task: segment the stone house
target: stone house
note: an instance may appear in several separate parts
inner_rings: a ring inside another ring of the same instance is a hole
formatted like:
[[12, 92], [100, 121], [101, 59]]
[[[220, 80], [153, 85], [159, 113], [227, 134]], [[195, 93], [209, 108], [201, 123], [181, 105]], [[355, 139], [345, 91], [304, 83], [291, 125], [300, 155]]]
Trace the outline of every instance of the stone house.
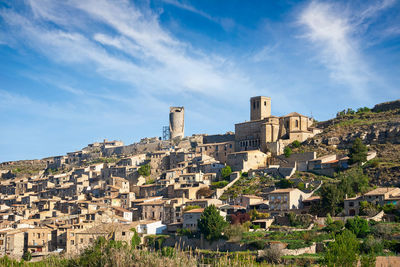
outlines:
[[242, 196], [238, 196], [234, 201], [235, 204], [238, 205], [245, 207], [247, 210], [252, 205], [253, 205], [265, 202], [264, 201], [262, 197], [253, 195], [240, 195]]
[[193, 231], [197, 231], [198, 227], [198, 221], [200, 218], [204, 210], [203, 208], [198, 208], [200, 209], [194, 209], [184, 212], [183, 217], [183, 228], [185, 229], [189, 229]]
[[6, 255], [17, 259], [21, 258], [24, 252], [25, 238], [25, 231], [22, 229], [13, 229], [7, 228], [9, 229], [4, 229], [0, 230], [0, 256], [4, 256]]
[[27, 239], [27, 250], [28, 250], [32, 253], [39, 252], [43, 253], [51, 251], [55, 249], [52, 246], [52, 238], [51, 229], [47, 228], [38, 227], [36, 228], [32, 228], [26, 229]]
[[251, 169], [256, 169], [266, 167], [268, 155], [258, 150], [250, 150], [252, 151], [247, 151], [237, 152], [229, 154], [227, 160], [227, 165], [231, 166], [232, 171], [241, 171], [246, 172], [250, 170]]
[[227, 162], [227, 158], [228, 154], [233, 153], [235, 150], [235, 141], [227, 141], [229, 142], [216, 143], [202, 144], [197, 146], [196, 149], [196, 153], [204, 154], [209, 156], [224, 164]]
[[277, 189], [272, 191], [268, 194], [269, 206], [270, 211], [288, 211], [292, 210], [301, 209], [303, 204], [303, 200], [309, 198], [313, 193], [306, 193], [296, 188], [288, 188], [286, 189]]
[[378, 205], [382, 206], [391, 203], [397, 205], [400, 201], [400, 188], [392, 188], [386, 187], [388, 188], [377, 188], [361, 196], [350, 198], [346, 198], [344, 201], [344, 210], [346, 216], [352, 216], [359, 215], [360, 211], [360, 202], [365, 201], [374, 205]]

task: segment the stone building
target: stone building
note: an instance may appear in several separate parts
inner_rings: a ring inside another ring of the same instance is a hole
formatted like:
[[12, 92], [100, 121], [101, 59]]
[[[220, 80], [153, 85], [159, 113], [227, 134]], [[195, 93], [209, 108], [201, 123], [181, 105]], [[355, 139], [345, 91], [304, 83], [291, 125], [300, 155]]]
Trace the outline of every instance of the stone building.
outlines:
[[320, 131], [312, 127], [313, 119], [295, 112], [294, 112], [282, 117], [271, 116], [271, 98], [263, 96], [259, 96], [250, 98], [250, 120], [242, 123], [235, 124], [235, 150], [238, 151], [257, 150], [258, 149], [264, 152], [270, 151], [275, 154], [282, 154], [284, 146], [285, 146], [296, 140], [301, 142], [314, 135]]
[[184, 138], [184, 107], [170, 107], [169, 122], [170, 139], [172, 140], [176, 138], [180, 138], [180, 139]]
[[246, 172], [250, 170], [251, 169], [256, 169], [261, 168], [266, 166], [267, 162], [268, 155], [258, 150], [250, 150], [252, 151], [247, 151], [237, 152], [229, 154], [227, 160], [227, 165], [231, 166], [232, 171], [241, 171]]
[[286, 189], [277, 189], [269, 193], [268, 197], [269, 203], [269, 207], [270, 211], [286, 211], [298, 209], [302, 208], [303, 200], [309, 198], [313, 193], [306, 193], [296, 188], [288, 188]]
[[352, 216], [359, 215], [360, 209], [360, 202], [365, 201], [369, 203], [377, 206], [378, 205], [382, 206], [386, 204], [393, 203], [391, 204], [397, 205], [400, 201], [400, 188], [392, 188], [388, 187], [386, 188], [377, 188], [361, 196], [357, 196], [352, 198], [346, 198], [344, 201], [344, 210], [346, 216]]
[[227, 141], [229, 142], [215, 143], [211, 143], [198, 145], [196, 148], [196, 153], [199, 153], [207, 155], [212, 157], [218, 161], [224, 164], [226, 163], [227, 159], [227, 155], [235, 151], [235, 146], [234, 148], [235, 142], [233, 141]]

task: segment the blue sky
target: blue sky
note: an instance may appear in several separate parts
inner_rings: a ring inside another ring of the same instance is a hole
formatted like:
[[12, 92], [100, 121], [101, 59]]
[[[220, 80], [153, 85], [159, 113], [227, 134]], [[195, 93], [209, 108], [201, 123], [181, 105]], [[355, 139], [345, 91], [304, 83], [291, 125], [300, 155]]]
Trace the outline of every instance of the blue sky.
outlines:
[[263, 95], [272, 97], [272, 113], [279, 116], [295, 111], [322, 120], [328, 119], [344, 108], [366, 106], [399, 98], [400, 70], [400, 22], [399, 1], [392, 0], [374, 1], [272, 1], [207, 0], [197, 1], [173, 0], [141, 1], [91, 0], [32, 0], [20, 1], [6, 0], [0, 3], [0, 161], [41, 158], [77, 150], [89, 143], [107, 138], [121, 140], [128, 145], [144, 137], [161, 136], [163, 126], [168, 124], [169, 105], [185, 106], [185, 134], [204, 133], [214, 134], [234, 130], [234, 123], [249, 120], [249, 97]]

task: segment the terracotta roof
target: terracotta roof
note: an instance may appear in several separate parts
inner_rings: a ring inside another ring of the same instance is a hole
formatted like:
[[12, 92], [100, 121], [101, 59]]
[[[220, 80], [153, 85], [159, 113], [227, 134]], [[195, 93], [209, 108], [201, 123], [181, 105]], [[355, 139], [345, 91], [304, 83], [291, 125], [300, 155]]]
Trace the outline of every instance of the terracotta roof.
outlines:
[[313, 196], [308, 198], [304, 200], [303, 201], [303, 202], [307, 202], [316, 200], [320, 200], [322, 198], [319, 196]]
[[184, 212], [187, 213], [203, 213], [204, 209], [202, 208], [197, 208], [199, 209], [194, 209]]

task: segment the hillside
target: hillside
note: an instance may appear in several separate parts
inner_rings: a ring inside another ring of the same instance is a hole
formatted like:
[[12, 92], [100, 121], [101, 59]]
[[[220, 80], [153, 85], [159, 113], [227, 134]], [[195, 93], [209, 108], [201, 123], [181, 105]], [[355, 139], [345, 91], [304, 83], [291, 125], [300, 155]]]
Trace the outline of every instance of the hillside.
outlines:
[[323, 129], [323, 132], [306, 141], [298, 148], [294, 149], [294, 152], [301, 152], [316, 151], [318, 156], [323, 156], [331, 153], [335, 153], [344, 155], [348, 153], [348, 149], [356, 138], [362, 139], [364, 143], [368, 145], [370, 151], [377, 151], [377, 157], [373, 160], [364, 166], [364, 171], [371, 179], [371, 183], [375, 185], [387, 186], [392, 185], [400, 185], [400, 106], [392, 103], [400, 103], [398, 100], [393, 102], [380, 104], [376, 105], [374, 109], [357, 112], [340, 112], [336, 118], [326, 121], [317, 123], [317, 127]]

